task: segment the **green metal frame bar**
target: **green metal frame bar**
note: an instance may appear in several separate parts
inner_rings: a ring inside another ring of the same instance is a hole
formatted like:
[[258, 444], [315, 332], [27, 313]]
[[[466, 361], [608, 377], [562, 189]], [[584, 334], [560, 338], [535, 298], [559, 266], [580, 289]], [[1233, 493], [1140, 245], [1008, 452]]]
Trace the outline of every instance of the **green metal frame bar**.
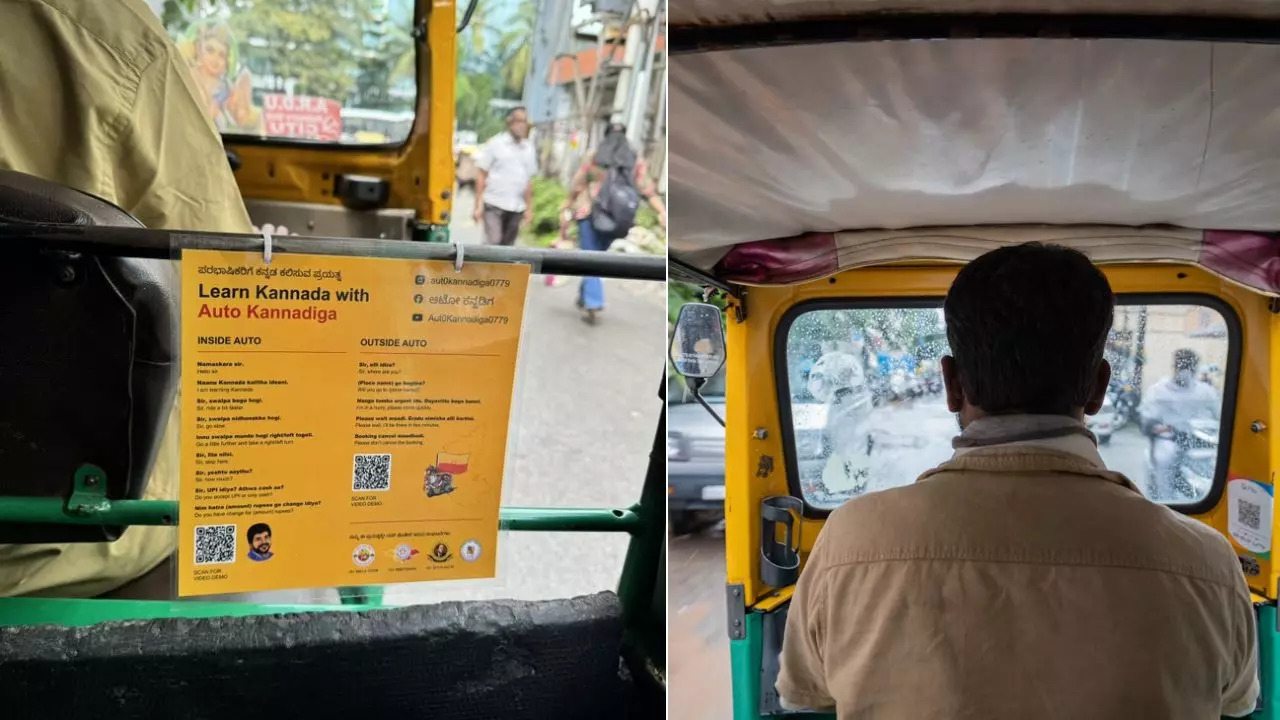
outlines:
[[359, 611], [372, 609], [368, 604], [348, 603], [341, 605], [301, 605], [287, 604], [275, 605], [204, 601], [153, 601], [14, 597], [0, 599], [0, 627], [56, 624], [63, 626], [88, 626], [104, 622], [172, 617], [190, 618], [239, 617], [255, 615], [331, 611]]
[[[159, 500], [98, 500], [93, 504], [73, 504], [58, 497], [28, 497], [0, 496], [0, 523], [37, 523], [95, 525], [177, 525], [179, 505], [177, 501]], [[505, 530], [555, 532], [618, 532], [637, 533], [643, 524], [640, 514], [641, 505], [625, 509], [585, 508], [506, 507], [500, 509], [500, 527]]]
[[760, 679], [762, 662], [762, 614], [748, 611], [745, 618], [743, 635], [741, 639], [730, 639], [729, 644], [731, 665], [732, 703], [734, 720], [759, 720]]
[[633, 675], [661, 688], [665, 672], [665, 612], [659, 617], [653, 617], [651, 610], [660, 580], [659, 576], [666, 538], [666, 424], [665, 381], [660, 386], [663, 408], [658, 421], [639, 503], [631, 508], [636, 517], [636, 529], [629, 544], [617, 592], [623, 609], [624, 631], [624, 655], [631, 667]]
[[1262, 694], [1262, 708], [1251, 715], [1251, 720], [1277, 720], [1280, 716], [1280, 704], [1275, 696], [1280, 687], [1280, 666], [1277, 666], [1277, 639], [1280, 635], [1280, 630], [1277, 626], [1277, 608], [1275, 602], [1257, 607], [1257, 620], [1259, 640], [1259, 671]]

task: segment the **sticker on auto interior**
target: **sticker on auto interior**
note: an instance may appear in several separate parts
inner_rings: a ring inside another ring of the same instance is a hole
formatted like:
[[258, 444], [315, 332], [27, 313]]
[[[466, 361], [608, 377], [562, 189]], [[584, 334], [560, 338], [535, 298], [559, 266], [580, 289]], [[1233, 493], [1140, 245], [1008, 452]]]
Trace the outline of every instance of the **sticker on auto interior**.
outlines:
[[1227, 492], [1228, 508], [1228, 529], [1231, 536], [1240, 546], [1255, 554], [1268, 554], [1271, 546], [1273, 500], [1272, 489], [1267, 485], [1248, 479], [1232, 479], [1228, 484]]

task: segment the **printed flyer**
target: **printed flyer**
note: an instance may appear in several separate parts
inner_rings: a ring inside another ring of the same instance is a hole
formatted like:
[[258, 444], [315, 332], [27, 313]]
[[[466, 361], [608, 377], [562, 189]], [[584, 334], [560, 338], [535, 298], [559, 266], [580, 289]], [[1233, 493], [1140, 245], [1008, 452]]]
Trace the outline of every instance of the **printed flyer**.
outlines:
[[259, 253], [184, 250], [182, 265], [182, 481], [180, 485], [179, 596], [286, 589], [494, 577], [500, 501], [512, 392], [529, 272], [527, 265], [467, 263], [458, 271], [451, 262], [281, 254], [266, 263]]

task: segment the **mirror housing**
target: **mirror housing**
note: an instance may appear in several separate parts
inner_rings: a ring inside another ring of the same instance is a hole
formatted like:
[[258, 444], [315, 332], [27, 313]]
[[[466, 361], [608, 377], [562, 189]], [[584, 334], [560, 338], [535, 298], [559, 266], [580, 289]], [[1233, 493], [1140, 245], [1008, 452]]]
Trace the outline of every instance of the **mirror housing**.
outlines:
[[687, 378], [705, 380], [714, 376], [724, 364], [727, 356], [725, 335], [721, 319], [722, 313], [717, 306], [705, 303], [687, 303], [680, 309], [669, 349], [669, 357], [676, 372]]

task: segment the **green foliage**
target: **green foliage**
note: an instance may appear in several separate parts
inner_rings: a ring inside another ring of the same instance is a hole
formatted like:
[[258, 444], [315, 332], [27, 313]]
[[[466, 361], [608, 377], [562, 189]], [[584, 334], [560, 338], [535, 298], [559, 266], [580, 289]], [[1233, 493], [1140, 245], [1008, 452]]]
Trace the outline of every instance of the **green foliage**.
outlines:
[[[226, 0], [232, 9], [228, 23], [239, 40], [243, 56], [255, 70], [297, 80], [295, 93], [345, 100], [357, 89], [356, 79], [362, 60], [369, 64], [382, 63], [384, 78], [398, 58], [376, 57], [365, 46], [365, 34], [384, 19], [379, 13], [382, 3], [377, 0]], [[249, 44], [243, 40], [251, 36], [266, 42]]]
[[719, 307], [722, 311], [726, 309], [727, 303], [722, 293], [716, 291], [709, 299], [703, 300], [703, 289], [696, 285], [670, 280], [668, 284], [668, 321], [674, 325], [678, 316], [680, 308], [688, 302], [708, 302]]
[[[384, 0], [166, 0], [160, 19], [172, 31], [183, 31], [194, 19], [222, 15], [235, 36], [240, 62], [256, 74], [269, 74], [296, 81], [294, 93], [335, 99], [347, 105], [378, 109], [411, 109], [411, 102], [390, 97], [388, 91], [395, 82], [413, 77], [415, 52], [409, 17], [388, 15]], [[228, 70], [234, 76], [239, 67]]]
[[538, 0], [521, 0], [515, 16], [501, 35], [498, 42], [498, 53], [501, 60], [499, 73], [507, 91], [514, 97], [521, 97], [531, 63], [531, 43], [538, 16]]
[[568, 196], [567, 190], [558, 181], [539, 177], [534, 179], [533, 190], [533, 218], [528, 231], [533, 244], [544, 247], [550, 245], [559, 238], [560, 212]]
[[636, 225], [652, 232], [661, 237], [665, 237], [665, 232], [661, 225], [659, 216], [655, 210], [651, 206], [643, 202], [637, 210], [635, 221]]
[[394, 19], [384, 16], [367, 29], [364, 48], [358, 55], [356, 85], [352, 104], [363, 108], [392, 110], [409, 109], [408, 103], [403, 99], [392, 97], [389, 92], [393, 86], [405, 80], [412, 80], [415, 74], [415, 49], [410, 26], [402, 24], [403, 18]]
[[456, 114], [458, 127], [475, 131], [482, 143], [500, 132], [504, 129], [504, 121], [489, 105], [490, 100], [494, 98], [496, 80], [492, 75], [463, 73], [458, 76], [456, 84]]

